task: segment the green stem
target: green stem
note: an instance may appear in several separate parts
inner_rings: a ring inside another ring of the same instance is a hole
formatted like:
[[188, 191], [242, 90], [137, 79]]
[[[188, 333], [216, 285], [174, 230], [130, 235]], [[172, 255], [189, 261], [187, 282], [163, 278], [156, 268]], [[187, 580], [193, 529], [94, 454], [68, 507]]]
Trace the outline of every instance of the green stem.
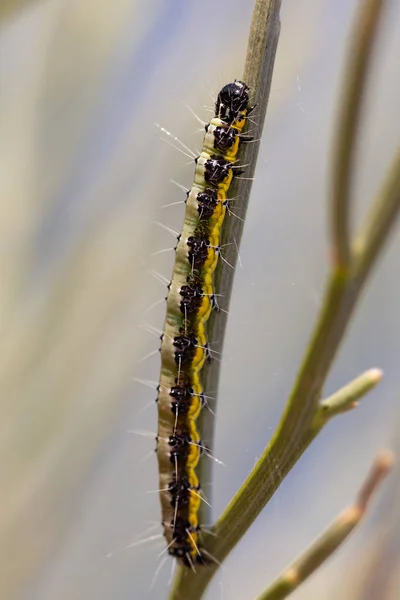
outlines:
[[351, 43], [347, 56], [347, 69], [345, 78], [346, 84], [342, 92], [342, 97], [339, 108], [338, 126], [336, 129], [332, 175], [332, 216], [333, 260], [337, 267], [345, 270], [349, 267], [351, 260], [350, 238], [349, 231], [349, 209], [354, 157], [357, 141], [357, 133], [359, 128], [362, 105], [364, 97], [365, 85], [375, 40], [377, 35], [380, 15], [384, 4], [384, 0], [365, 0], [359, 7], [352, 33]]
[[362, 398], [366, 394], [378, 384], [382, 378], [383, 374], [381, 370], [377, 369], [370, 369], [320, 403], [319, 412], [321, 417], [326, 420], [332, 417], [356, 408], [358, 399]]
[[363, 518], [373, 494], [382, 482], [393, 466], [393, 455], [388, 451], [384, 451], [379, 454], [372, 468], [359, 493], [354, 505], [344, 510], [324, 532], [310, 546], [290, 567], [288, 567], [256, 600], [283, 600], [295, 590], [326, 561], [347, 538]]
[[365, 224], [362, 227], [353, 244], [354, 262], [354, 277], [361, 280], [365, 280], [369, 273], [399, 215], [400, 207], [400, 145], [395, 154], [383, 185], [372, 207], [367, 216]]

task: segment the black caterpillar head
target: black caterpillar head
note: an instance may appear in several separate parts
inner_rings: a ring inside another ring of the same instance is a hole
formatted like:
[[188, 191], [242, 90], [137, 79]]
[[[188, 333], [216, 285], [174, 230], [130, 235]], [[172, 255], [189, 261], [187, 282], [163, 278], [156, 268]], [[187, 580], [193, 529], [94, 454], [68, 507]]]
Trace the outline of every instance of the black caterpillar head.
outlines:
[[232, 123], [239, 118], [240, 113], [248, 109], [249, 99], [249, 89], [247, 85], [241, 81], [235, 80], [235, 81], [224, 86], [218, 95], [215, 107], [215, 116], [228, 123]]

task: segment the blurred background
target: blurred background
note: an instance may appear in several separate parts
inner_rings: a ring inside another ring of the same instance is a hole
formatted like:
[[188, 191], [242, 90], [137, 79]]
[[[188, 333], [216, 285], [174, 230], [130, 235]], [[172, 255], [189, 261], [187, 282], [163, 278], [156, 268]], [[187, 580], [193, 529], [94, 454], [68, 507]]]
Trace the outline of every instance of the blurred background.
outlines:
[[[0, 587], [6, 600], [166, 599], [171, 565], [163, 566], [150, 590], [164, 544], [159, 540], [129, 549], [125, 547], [160, 520], [158, 486], [153, 434], [156, 430], [155, 392], [133, 378], [158, 380], [159, 355], [141, 362], [160, 342], [142, 328], [145, 323], [162, 328], [164, 304], [148, 307], [164, 297], [167, 290], [147, 272], [153, 269], [169, 279], [173, 255], [150, 255], [173, 244], [173, 239], [154, 222], [180, 229], [184, 206], [160, 207], [185, 198], [169, 179], [190, 186], [194, 166], [163, 140], [155, 121], [170, 130], [196, 152], [203, 136], [187, 105], [206, 122], [216, 93], [225, 82], [242, 75], [252, 4], [239, 0], [188, 2], [181, 0], [30, 0], [0, 2], [0, 373]], [[269, 109], [240, 253], [243, 266], [237, 270], [222, 366], [215, 454], [227, 467], [215, 466], [212, 486], [213, 514], [217, 518], [261, 453], [277, 423], [319, 307], [328, 265], [327, 210], [331, 141], [348, 37], [356, 4], [354, 0], [283, 0], [281, 33]], [[213, 581], [207, 599], [251, 599], [352, 500], [378, 449], [399, 447], [400, 409], [400, 288], [398, 274], [400, 235], [397, 229], [373, 274], [327, 384], [327, 395], [369, 367], [381, 367], [386, 375], [381, 385], [363, 400], [358, 410], [333, 420], [309, 449]], [[398, 599], [400, 540], [399, 512], [400, 474], [395, 469], [363, 525], [333, 558], [292, 597], [300, 600]], [[359, 224], [387, 168], [399, 138], [400, 75], [400, 4], [392, 0], [385, 14], [370, 83], [359, 152], [353, 225]], [[132, 428], [150, 432], [147, 438], [128, 433]]]

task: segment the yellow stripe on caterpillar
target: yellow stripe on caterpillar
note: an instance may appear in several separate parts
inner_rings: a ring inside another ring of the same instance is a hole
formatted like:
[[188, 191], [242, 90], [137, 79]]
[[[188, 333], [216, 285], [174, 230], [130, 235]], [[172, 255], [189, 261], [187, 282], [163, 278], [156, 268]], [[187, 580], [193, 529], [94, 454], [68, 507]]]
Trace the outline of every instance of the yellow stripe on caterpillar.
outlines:
[[206, 125], [202, 151], [196, 160], [193, 185], [187, 195], [184, 221], [177, 245], [172, 278], [167, 299], [167, 309], [161, 344], [161, 370], [158, 391], [158, 431], [157, 452], [159, 467], [160, 498], [164, 531], [169, 554], [175, 557], [184, 565], [193, 568], [194, 563], [206, 563], [206, 556], [202, 554], [198, 513], [202, 501], [199, 481], [195, 471], [202, 453], [202, 446], [197, 421], [204, 402], [201, 375], [207, 355], [207, 325], [213, 304], [214, 292], [213, 276], [218, 262], [222, 230], [227, 208], [227, 194], [237, 169], [235, 165], [242, 140], [241, 132], [250, 113], [248, 87], [240, 81], [235, 81], [223, 87], [216, 100], [214, 118]]

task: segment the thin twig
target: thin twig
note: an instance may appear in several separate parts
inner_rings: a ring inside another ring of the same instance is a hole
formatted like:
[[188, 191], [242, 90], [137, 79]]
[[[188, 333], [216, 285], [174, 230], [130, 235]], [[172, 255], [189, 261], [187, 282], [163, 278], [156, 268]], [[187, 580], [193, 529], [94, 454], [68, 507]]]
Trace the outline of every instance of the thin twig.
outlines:
[[370, 391], [381, 381], [383, 374], [380, 369], [370, 369], [342, 388], [324, 400], [320, 404], [318, 418], [325, 420], [342, 413], [352, 410], [358, 406], [358, 401]]
[[[354, 600], [392, 600], [398, 597], [400, 567], [400, 521], [398, 517], [398, 509], [400, 501], [400, 469], [398, 463], [391, 477], [380, 496], [373, 513], [371, 526], [368, 531], [367, 543], [359, 544], [352, 563], [351, 567], [343, 572], [343, 586], [347, 582], [351, 582]], [[399, 422], [398, 414], [394, 414], [392, 446], [396, 458], [400, 455]]]
[[382, 248], [390, 232], [391, 228], [395, 225], [400, 209], [400, 146], [399, 146], [394, 157], [381, 191], [378, 195], [372, 208], [367, 216], [365, 224], [362, 227], [353, 244], [353, 252], [355, 257], [354, 264], [354, 279], [364, 281]]
[[377, 35], [379, 18], [384, 4], [384, 0], [368, 0], [359, 6], [353, 27], [351, 44], [347, 56], [346, 87], [343, 92], [339, 108], [339, 116], [334, 145], [334, 152], [332, 190], [332, 259], [335, 266], [345, 270], [349, 267], [351, 258], [350, 236], [349, 229], [349, 209], [354, 157], [356, 148], [357, 134], [359, 127], [366, 80], [369, 70], [375, 40]]
[[354, 504], [343, 511], [326, 530], [321, 536], [317, 538], [303, 554], [289, 567], [259, 596], [256, 600], [283, 600], [302, 584], [322, 563], [326, 561], [347, 538], [363, 518], [373, 495], [393, 466], [394, 458], [392, 453], [388, 451], [382, 451], [376, 458], [371, 470], [361, 488]]

